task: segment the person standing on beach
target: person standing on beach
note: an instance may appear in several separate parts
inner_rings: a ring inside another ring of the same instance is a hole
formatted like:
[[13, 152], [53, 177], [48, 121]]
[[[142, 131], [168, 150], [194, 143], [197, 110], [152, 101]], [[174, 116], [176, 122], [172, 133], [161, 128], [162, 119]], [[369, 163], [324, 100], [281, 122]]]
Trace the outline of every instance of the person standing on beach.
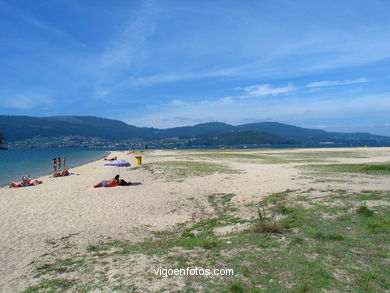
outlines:
[[57, 158], [53, 158], [52, 163], [53, 161], [53, 173], [56, 173], [57, 171]]
[[61, 157], [58, 157], [57, 161], [58, 163], [58, 170], [61, 170], [61, 164], [62, 160]]

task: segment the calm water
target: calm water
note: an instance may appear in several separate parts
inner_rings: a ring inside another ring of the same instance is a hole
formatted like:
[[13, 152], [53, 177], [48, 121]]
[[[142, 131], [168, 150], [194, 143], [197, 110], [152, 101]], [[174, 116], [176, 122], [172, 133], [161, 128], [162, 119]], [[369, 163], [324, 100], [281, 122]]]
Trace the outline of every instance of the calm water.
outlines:
[[21, 176], [29, 174], [33, 177], [44, 175], [50, 173], [52, 169], [52, 159], [55, 157], [66, 157], [66, 167], [69, 168], [99, 159], [104, 157], [108, 152], [101, 150], [58, 148], [54, 148], [52, 149], [20, 149], [0, 150], [0, 185], [8, 184], [11, 181], [20, 180]]

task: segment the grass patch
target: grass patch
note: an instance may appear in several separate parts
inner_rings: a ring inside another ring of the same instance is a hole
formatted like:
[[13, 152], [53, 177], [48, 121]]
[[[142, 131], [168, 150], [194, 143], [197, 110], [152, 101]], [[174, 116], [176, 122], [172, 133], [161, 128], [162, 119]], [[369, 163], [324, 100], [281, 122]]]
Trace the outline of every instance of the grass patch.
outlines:
[[66, 279], [60, 278], [58, 279], [54, 279], [41, 281], [38, 285], [29, 287], [24, 291], [25, 293], [40, 292], [48, 292], [47, 289], [50, 292], [65, 292], [73, 286], [76, 282], [77, 281]]
[[[173, 268], [199, 267], [206, 268], [232, 268], [235, 276], [199, 278], [190, 279], [183, 290], [181, 286], [184, 278], [168, 277], [169, 285], [160, 285], [171, 292], [366, 292], [385, 292], [390, 290], [389, 252], [390, 238], [390, 205], [366, 206], [361, 198], [369, 198], [374, 195], [384, 201], [390, 200], [386, 192], [366, 191], [359, 193], [341, 189], [328, 191], [329, 196], [325, 196], [317, 190], [291, 190], [271, 195], [255, 205], [245, 207], [256, 211], [257, 207], [264, 211], [251, 220], [244, 220], [227, 210], [223, 215], [224, 207], [234, 206], [232, 200], [235, 194], [213, 194], [208, 197], [209, 203], [215, 210], [215, 216], [191, 223], [180, 225], [170, 231], [156, 232], [153, 236], [138, 243], [119, 241], [95, 244], [86, 248], [85, 254], [57, 260], [36, 267], [41, 281], [36, 287], [30, 287], [28, 292], [67, 291], [105, 291], [132, 292], [159, 292], [163, 291], [156, 282], [165, 281], [153, 274], [153, 269], [158, 267]], [[246, 230], [219, 235], [214, 234], [214, 228], [248, 222], [254, 224]], [[111, 270], [120, 271], [120, 278], [109, 279], [106, 272]], [[71, 268], [72, 275], [75, 279], [62, 283], [69, 271], [55, 268]], [[137, 259], [144, 259], [146, 270], [138, 268]], [[54, 282], [48, 282], [48, 277], [53, 278]]]
[[269, 235], [276, 233], [281, 233], [282, 231], [282, 227], [279, 222], [278, 222], [271, 218], [266, 216], [265, 210], [261, 211], [259, 207], [258, 210], [258, 218], [255, 223], [253, 228], [253, 232], [256, 233], [261, 233]]
[[210, 205], [214, 208], [214, 210], [218, 216], [226, 215], [227, 213], [235, 211], [236, 209], [231, 203], [231, 199], [236, 195], [232, 193], [227, 194], [225, 193], [213, 193], [215, 194], [210, 194], [208, 197], [208, 201]]
[[232, 161], [248, 163], [278, 164], [291, 163], [299, 163], [304, 162], [311, 163], [320, 162], [324, 162], [324, 160], [320, 158], [308, 157], [310, 158], [290, 156], [285, 156], [277, 154], [269, 154], [261, 153], [263, 154], [255, 153], [228, 153], [230, 152], [217, 153], [190, 154], [185, 157], [190, 158], [207, 159], [228, 161]]
[[358, 214], [363, 216], [370, 217], [374, 215], [374, 212], [368, 208], [366, 207], [368, 206], [361, 206], [356, 209], [356, 213], [358, 213]]
[[301, 159], [322, 159], [343, 158], [368, 158], [369, 156], [365, 153], [357, 151], [321, 151], [323, 152], [317, 151], [313, 151], [315, 152], [297, 152], [279, 153], [276, 155], [283, 157]]
[[357, 173], [375, 175], [390, 175], [390, 163], [374, 163], [376, 164], [370, 163], [370, 164], [367, 163], [363, 164], [337, 164], [315, 165], [309, 165], [304, 167], [318, 172], [334, 172], [353, 173]]
[[184, 178], [189, 177], [201, 176], [205, 176], [217, 173], [226, 174], [237, 174], [241, 172], [239, 170], [233, 169], [228, 166], [220, 164], [206, 162], [184, 161], [169, 161], [165, 162], [159, 162], [147, 164], [143, 165], [143, 168], [149, 171], [157, 178], [162, 178], [168, 180], [175, 180]]
[[259, 221], [254, 225], [253, 232], [256, 233], [262, 233], [270, 235], [271, 234], [277, 233], [281, 233], [282, 231], [282, 229], [280, 225], [274, 222]]

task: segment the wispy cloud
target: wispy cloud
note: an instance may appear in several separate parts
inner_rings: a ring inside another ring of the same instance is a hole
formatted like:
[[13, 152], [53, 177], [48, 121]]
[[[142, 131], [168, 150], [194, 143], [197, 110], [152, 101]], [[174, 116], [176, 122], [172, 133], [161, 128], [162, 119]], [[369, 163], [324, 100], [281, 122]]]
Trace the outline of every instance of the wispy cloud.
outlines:
[[[332, 97], [320, 99], [304, 100], [297, 99], [288, 103], [288, 107], [277, 99], [265, 102], [261, 99], [234, 99], [224, 104], [221, 99], [206, 101], [206, 100], [184, 104], [176, 107], [162, 106], [154, 110], [156, 112], [140, 117], [134, 117], [127, 121], [133, 124], [141, 126], [151, 126], [168, 127], [190, 125], [191, 120], [181, 119], [180, 121], [175, 118], [179, 112], [181, 117], [190, 117], [197, 122], [219, 121], [234, 124], [246, 123], [256, 121], [268, 121], [270, 120], [294, 124], [298, 121], [315, 121], [319, 119], [325, 119], [329, 120], [336, 119], [354, 119], [354, 117], [362, 117], [362, 115], [382, 116], [390, 110], [390, 92], [374, 95], [367, 95], [345, 99], [336, 99]], [[252, 119], [247, 121], [248, 117]], [[218, 111], [214, 111], [217, 107]]]
[[184, 101], [180, 99], [176, 99], [167, 104], [170, 106], [185, 106], [190, 104], [188, 102], [184, 102]]
[[44, 110], [47, 110], [49, 106], [53, 105], [55, 101], [53, 95], [44, 91], [27, 91], [29, 92], [13, 94], [7, 93], [1, 93], [1, 99], [4, 106], [10, 108], [21, 110], [29, 110], [35, 108], [40, 108]]
[[216, 101], [222, 104], [231, 104], [235, 102], [235, 98], [233, 97], [222, 97], [224, 98], [220, 98], [220, 99]]
[[285, 94], [291, 92], [295, 90], [295, 87], [291, 84], [288, 85], [284, 87], [273, 87], [269, 84], [258, 84], [260, 85], [255, 85], [242, 88], [236, 88], [242, 90], [246, 93], [240, 97], [245, 98], [260, 97], [264, 96], [273, 95]]
[[118, 83], [122, 83], [126, 76], [135, 74], [140, 68], [141, 61], [143, 58], [144, 44], [149, 37], [154, 33], [156, 28], [154, 18], [157, 9], [153, 1], [145, 1], [133, 14], [128, 22], [124, 24], [107, 44], [106, 49], [102, 53], [96, 65], [97, 76], [97, 80], [95, 84], [95, 97], [99, 98], [112, 92], [112, 89], [118, 88]]
[[129, 78], [122, 82], [117, 85], [117, 88], [126, 88], [138, 86], [150, 86], [158, 84], [162, 84], [181, 81], [188, 80], [194, 80], [206, 78], [221, 77], [234, 76], [238, 74], [244, 69], [241, 65], [237, 67], [222, 68], [217, 70], [213, 70], [202, 68], [195, 68], [184, 70], [180, 72], [166, 72], [159, 74], [141, 76]]
[[69, 37], [69, 35], [63, 31], [56, 28], [35, 17], [30, 13], [29, 14], [26, 10], [22, 10], [4, 1], [0, 1], [0, 8], [4, 9], [6, 11], [11, 15], [20, 19], [28, 24], [40, 29], [46, 31], [50, 33], [56, 34], [63, 37]]
[[155, 30], [155, 25], [153, 19], [153, 17], [156, 12], [156, 8], [153, 1], [145, 1], [142, 6], [138, 9], [128, 22], [123, 25], [123, 26], [107, 45], [107, 48], [101, 56], [100, 65], [103, 69], [110, 69], [115, 68], [119, 69], [128, 68], [138, 58], [142, 55], [142, 47], [147, 38], [153, 34]]
[[326, 81], [322, 81], [312, 82], [306, 85], [305, 87], [313, 88], [316, 87], [321, 87], [338, 86], [355, 84], [366, 83], [372, 81], [372, 79], [364, 78], [356, 78], [358, 79], [346, 80], [340, 80]]

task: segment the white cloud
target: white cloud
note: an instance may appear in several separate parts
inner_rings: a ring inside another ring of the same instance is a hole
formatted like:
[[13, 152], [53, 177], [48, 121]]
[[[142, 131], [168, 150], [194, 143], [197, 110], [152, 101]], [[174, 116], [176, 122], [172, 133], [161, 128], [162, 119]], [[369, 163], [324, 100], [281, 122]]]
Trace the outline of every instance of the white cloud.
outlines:
[[146, 1], [134, 14], [130, 21], [124, 25], [121, 31], [108, 43], [106, 51], [102, 54], [100, 62], [101, 69], [105, 70], [110, 69], [117, 71], [120, 69], [126, 69], [138, 59], [140, 58], [144, 43], [155, 31], [155, 25], [153, 19], [153, 17], [156, 12], [156, 8], [151, 1]]
[[290, 84], [284, 87], [274, 88], [269, 84], [261, 84], [259, 85], [255, 85], [242, 88], [237, 88], [244, 90], [245, 94], [241, 96], [242, 98], [259, 97], [263, 96], [274, 95], [283, 94], [291, 92], [295, 90], [295, 87]]
[[312, 82], [306, 85], [305, 87], [313, 88], [318, 87], [340, 86], [345, 85], [357, 84], [362, 83], [366, 83], [372, 81], [372, 79], [364, 78], [356, 78], [358, 79], [348, 80], [342, 80], [326, 81], [322, 81]]
[[0, 6], [1, 10], [6, 11], [10, 15], [16, 16], [21, 20], [44, 31], [58, 35], [62, 37], [66, 37], [68, 38], [71, 36], [68, 34], [64, 31], [60, 30], [52, 25], [46, 23], [40, 18], [34, 17], [33, 14], [29, 13], [27, 9], [20, 9], [13, 5], [4, 1], [0, 1]]
[[125, 82], [126, 83], [124, 83], [120, 85], [124, 87], [144, 85], [150, 85], [164, 83], [182, 80], [186, 78], [182, 75], [176, 74], [156, 74], [158, 75], [153, 75], [142, 77], [135, 78]]
[[201, 69], [194, 69], [187, 71], [172, 73], [165, 73], [138, 77], [127, 79], [123, 82], [119, 83], [117, 87], [120, 88], [126, 88], [136, 86], [148, 86], [157, 84], [161, 84], [180, 81], [185, 80], [193, 80], [205, 78], [222, 77], [238, 75], [241, 69], [240, 67], [232, 67], [218, 70], [207, 70], [203, 68]]
[[184, 106], [189, 104], [189, 103], [182, 101], [184, 100], [178, 99], [176, 99], [167, 104], [170, 106]]
[[229, 103], [221, 103], [221, 100], [192, 102], [185, 105], [175, 107], [161, 106], [152, 113], [145, 115], [134, 117], [133, 114], [131, 120], [127, 120], [130, 124], [134, 124], [140, 126], [150, 126], [169, 127], [189, 125], [195, 124], [188, 120], [182, 119], [179, 121], [174, 119], [180, 112], [180, 117], [187, 117], [201, 122], [219, 121], [234, 124], [240, 124], [250, 117], [254, 120], [263, 121], [268, 121], [270, 120], [294, 124], [295, 121], [309, 121], [317, 119], [354, 119], [368, 115], [372, 115], [376, 117], [386, 115], [390, 109], [390, 92], [380, 94], [357, 97], [342, 100], [331, 98], [326, 99], [296, 100], [290, 102], [288, 106], [283, 102], [277, 99], [265, 102], [261, 99], [234, 99], [230, 101], [228, 98]]
[[220, 99], [217, 102], [224, 104], [231, 104], [235, 102], [235, 101], [234, 97], [224, 97]]
[[54, 100], [53, 96], [47, 93], [43, 92], [35, 92], [37, 93], [30, 92], [25, 93], [13, 94], [2, 94], [3, 98], [2, 99], [4, 107], [19, 109], [20, 110], [27, 110], [40, 107], [46, 111], [50, 105], [54, 104]]
[[[142, 60], [144, 59], [145, 43], [149, 37], [155, 33], [156, 27], [154, 18], [158, 11], [156, 5], [151, 1], [145, 1], [131, 16], [129, 21], [124, 24], [106, 45], [106, 49], [100, 55], [95, 65], [93, 63], [96, 79], [94, 86], [95, 88], [95, 98], [100, 98], [106, 96], [108, 92], [113, 92], [123, 81], [125, 75], [133, 74], [142, 69]], [[147, 82], [140, 79], [139, 83]]]

